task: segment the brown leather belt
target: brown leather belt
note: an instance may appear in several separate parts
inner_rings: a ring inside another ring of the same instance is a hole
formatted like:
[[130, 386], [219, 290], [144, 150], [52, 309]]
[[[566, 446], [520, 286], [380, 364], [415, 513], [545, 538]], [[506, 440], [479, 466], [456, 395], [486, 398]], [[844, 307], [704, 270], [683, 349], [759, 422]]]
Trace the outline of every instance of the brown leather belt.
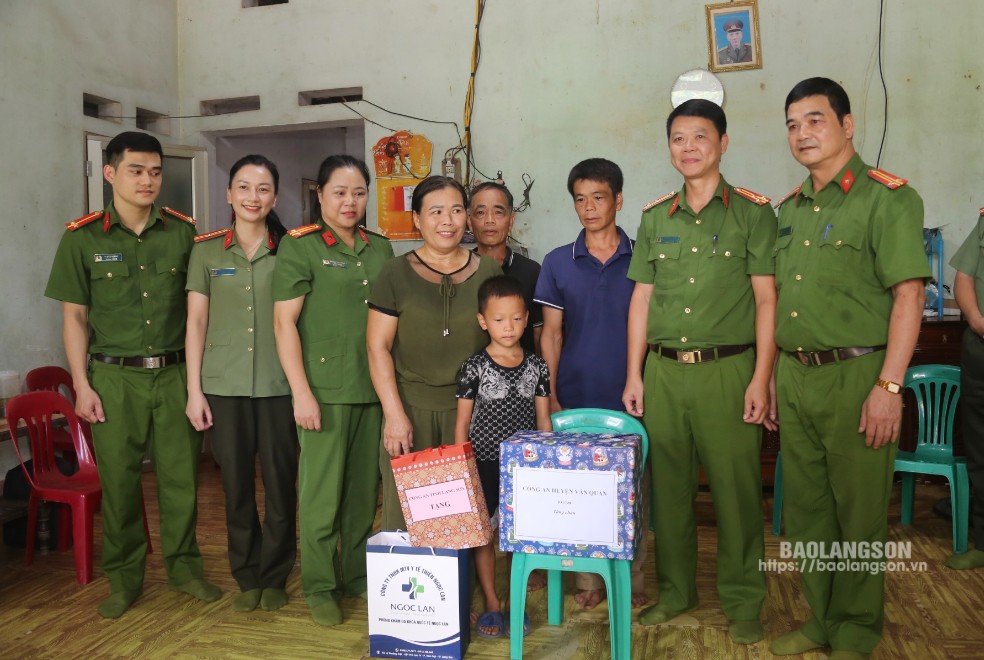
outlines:
[[886, 349], [885, 345], [870, 347], [858, 347], [840, 348], [816, 352], [799, 352], [787, 351], [787, 353], [796, 359], [805, 366], [820, 366], [837, 361], [842, 361], [866, 355], [874, 352]]
[[91, 354], [89, 359], [112, 365], [150, 369], [157, 369], [185, 362], [185, 350], [157, 356], [143, 357], [116, 357], [103, 354]]
[[675, 360], [680, 363], [687, 364], [694, 364], [737, 355], [750, 349], [752, 345], [732, 345], [686, 351], [667, 348], [657, 344], [649, 344], [649, 350], [661, 356]]

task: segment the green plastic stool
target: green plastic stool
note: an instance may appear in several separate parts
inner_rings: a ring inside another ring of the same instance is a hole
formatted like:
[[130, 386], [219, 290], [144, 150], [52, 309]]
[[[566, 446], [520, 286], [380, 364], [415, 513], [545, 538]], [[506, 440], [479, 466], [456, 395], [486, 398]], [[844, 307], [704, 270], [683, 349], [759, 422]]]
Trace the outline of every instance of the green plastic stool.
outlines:
[[[563, 621], [563, 588], [562, 571], [589, 572], [599, 574], [605, 582], [608, 601], [612, 660], [629, 660], [631, 647], [631, 560], [608, 559], [581, 557], [565, 557], [553, 555], [513, 553], [510, 580], [510, 660], [521, 660], [523, 644], [522, 630], [527, 591], [526, 584], [531, 571], [543, 568], [547, 573], [548, 625], [561, 625]], [[553, 430], [557, 432], [609, 433], [638, 434], [642, 439], [642, 462], [639, 469], [644, 469], [648, 458], [648, 435], [639, 420], [623, 412], [602, 409], [586, 408], [560, 411], [552, 415]]]

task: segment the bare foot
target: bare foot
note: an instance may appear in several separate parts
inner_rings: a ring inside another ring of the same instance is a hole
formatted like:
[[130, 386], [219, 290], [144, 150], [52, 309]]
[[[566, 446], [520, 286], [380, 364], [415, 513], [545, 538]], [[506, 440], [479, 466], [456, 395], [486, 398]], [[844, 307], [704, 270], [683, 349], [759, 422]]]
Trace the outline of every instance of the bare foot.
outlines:
[[581, 590], [574, 597], [577, 604], [581, 609], [590, 610], [594, 608], [607, 597], [604, 589], [595, 589], [593, 590]]
[[537, 570], [530, 573], [527, 588], [528, 593], [537, 591], [546, 587], [546, 579], [542, 571]]
[[470, 621], [472, 625], [475, 625], [482, 613], [474, 609], [470, 609]]
[[646, 594], [642, 592], [633, 592], [631, 600], [631, 608], [635, 609], [643, 606], [650, 602], [650, 600]]

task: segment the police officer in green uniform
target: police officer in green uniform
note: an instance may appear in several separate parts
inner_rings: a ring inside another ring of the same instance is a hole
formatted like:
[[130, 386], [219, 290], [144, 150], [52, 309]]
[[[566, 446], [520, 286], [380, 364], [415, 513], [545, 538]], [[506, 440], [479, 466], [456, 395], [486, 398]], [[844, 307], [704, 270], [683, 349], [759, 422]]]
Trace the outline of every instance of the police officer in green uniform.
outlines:
[[973, 513], [974, 549], [964, 553], [953, 555], [946, 560], [946, 565], [954, 569], [984, 568], [984, 314], [984, 229], [984, 208], [982, 208], [975, 228], [967, 237], [949, 263], [956, 271], [954, 290], [956, 300], [967, 324], [962, 340], [961, 363], [961, 407], [963, 419], [963, 434], [970, 479], [973, 486]]
[[[901, 385], [918, 336], [924, 300], [924, 280], [930, 273], [922, 242], [923, 203], [904, 180], [865, 164], [852, 146], [854, 123], [847, 94], [839, 84], [826, 78], [811, 78], [798, 83], [785, 99], [788, 140], [794, 158], [809, 170], [810, 176], [780, 204], [776, 249], [777, 321], [775, 338], [781, 352], [776, 368], [785, 494], [785, 523], [789, 541], [795, 543], [852, 543], [858, 550], [887, 540], [887, 515], [902, 408]], [[829, 644], [833, 658], [866, 657], [879, 641], [883, 625], [883, 572], [816, 570], [816, 563], [801, 563], [804, 593], [813, 615], [800, 629], [785, 634], [771, 642], [770, 651], [777, 655], [797, 654]]]
[[748, 645], [763, 639], [760, 612], [767, 588], [758, 562], [764, 558], [760, 461], [761, 425], [769, 412], [769, 386], [775, 354], [773, 333], [776, 298], [773, 274], [773, 248], [777, 222], [766, 197], [729, 185], [720, 175], [720, 161], [728, 146], [725, 114], [717, 104], [693, 98], [671, 111], [666, 126], [672, 165], [685, 177], [684, 189], [645, 206], [628, 277], [636, 282], [629, 308], [627, 378], [623, 399], [627, 412], [643, 418], [650, 436], [659, 603], [640, 613], [641, 624], [660, 624], [697, 606], [696, 572], [697, 540], [693, 504], [697, 489], [698, 464], [703, 464], [712, 493], [718, 529], [717, 582], [721, 605], [729, 621], [729, 632], [734, 642]]
[[299, 470], [299, 510], [302, 584], [315, 623], [330, 626], [343, 622], [338, 600], [342, 596], [365, 596], [367, 588], [365, 547], [377, 509], [379, 475], [377, 467], [382, 411], [369, 375], [366, 345], [367, 297], [383, 263], [394, 255], [387, 240], [360, 227], [367, 205], [369, 173], [365, 163], [349, 156], [330, 156], [321, 164], [317, 180], [321, 222], [292, 230], [281, 246], [274, 275], [274, 319], [277, 349], [294, 398], [294, 418], [298, 426], [301, 451]]
[[103, 535], [102, 566], [110, 581], [111, 595], [100, 603], [98, 613], [105, 618], [118, 618], [142, 592], [146, 552], [146, 538], [142, 521], [140, 473], [149, 442], [157, 474], [162, 553], [170, 587], [209, 602], [221, 597], [219, 589], [203, 580], [203, 566], [195, 534], [197, 471], [202, 439], [184, 416], [186, 381], [184, 350], [185, 314], [185, 273], [195, 234], [194, 221], [174, 211], [153, 206], [160, 190], [163, 151], [157, 138], [138, 132], [123, 132], [108, 143], [103, 175], [113, 188], [113, 201], [106, 209], [69, 223], [55, 257], [45, 295], [63, 302], [65, 351], [77, 397], [76, 412], [91, 425], [102, 490]]
[[[296, 513], [297, 439], [289, 387], [276, 353], [273, 326], [272, 279], [278, 246], [286, 231], [274, 211], [280, 177], [274, 163], [259, 155], [245, 155], [231, 167], [227, 199], [233, 210], [233, 226], [197, 236], [188, 269], [188, 321], [186, 339], [188, 382], [187, 416], [197, 430], [207, 431], [210, 448], [221, 470], [225, 504], [230, 569], [242, 592], [233, 602], [234, 611], [251, 611], [259, 605], [265, 610], [276, 610], [287, 603], [286, 581], [296, 559]], [[257, 457], [260, 463], [264, 492], [264, 518], [261, 528], [255, 489]]]

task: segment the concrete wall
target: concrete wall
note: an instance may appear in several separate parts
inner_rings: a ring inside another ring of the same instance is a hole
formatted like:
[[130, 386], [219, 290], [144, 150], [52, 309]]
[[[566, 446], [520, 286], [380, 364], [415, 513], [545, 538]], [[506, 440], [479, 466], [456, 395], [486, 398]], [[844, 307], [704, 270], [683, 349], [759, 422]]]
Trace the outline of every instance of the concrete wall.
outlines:
[[[84, 214], [83, 144], [85, 132], [111, 135], [134, 126], [133, 118], [118, 124], [82, 116], [83, 91], [121, 101], [124, 117], [133, 117], [136, 105], [175, 116], [198, 115], [201, 100], [260, 94], [262, 108], [251, 112], [173, 120], [170, 143], [206, 146], [217, 169], [215, 140], [230, 133], [348, 125], [361, 119], [342, 105], [299, 106], [298, 91], [362, 86], [365, 99], [404, 114], [461, 124], [472, 44], [474, 4], [460, 0], [369, 1], [361, 3], [293, 0], [283, 5], [242, 10], [240, 0], [5, 0], [0, 3], [0, 131], [5, 157], [0, 162], [0, 259], [6, 275], [0, 325], [0, 368], [23, 371], [40, 364], [62, 361], [60, 307], [41, 297], [63, 222]], [[482, 50], [472, 126], [477, 166], [489, 176], [501, 169], [509, 185], [519, 193], [523, 172], [535, 178], [530, 207], [517, 222], [517, 234], [536, 258], [575, 235], [579, 227], [564, 186], [572, 164], [588, 156], [606, 156], [621, 164], [627, 176], [621, 225], [634, 234], [642, 204], [679, 186], [679, 177], [668, 164], [663, 125], [669, 109], [669, 90], [678, 73], [707, 64], [704, 1], [596, 0], [489, 1], [482, 25]], [[984, 11], [980, 0], [952, 0], [944, 4], [913, 0], [885, 0], [885, 77], [890, 94], [889, 129], [881, 166], [910, 180], [926, 199], [928, 226], [943, 226], [950, 254], [970, 229], [984, 200], [979, 186], [984, 174], [979, 123], [984, 103], [978, 34]], [[724, 173], [735, 183], [773, 197], [783, 196], [806, 175], [787, 152], [782, 104], [788, 89], [804, 76], [825, 75], [841, 80], [851, 94], [859, 129], [855, 144], [870, 163], [876, 160], [883, 118], [883, 97], [876, 62], [878, 3], [847, 0], [761, 2], [763, 69], [722, 74], [732, 144], [724, 160]], [[458, 143], [454, 127], [393, 116], [362, 102], [352, 106], [383, 127], [366, 123], [364, 143], [368, 147], [395, 128], [426, 134], [435, 143], [435, 165], [444, 151]]]
[[[172, 115], [178, 113], [176, 3], [156, 0], [92, 0], [69, 2], [62, 0], [3, 0], [0, 4], [0, 136], [3, 156], [0, 160], [0, 264], [3, 270], [0, 303], [0, 369], [24, 373], [33, 367], [51, 363], [64, 364], [60, 303], [43, 298], [50, 265], [65, 223], [85, 213], [84, 134], [112, 135], [133, 128], [136, 106]], [[120, 124], [83, 116], [83, 92], [121, 101], [123, 119]], [[0, 445], [0, 466], [9, 467], [12, 453], [8, 442]]]
[[[625, 206], [620, 223], [634, 233], [642, 204], [680, 186], [679, 175], [669, 166], [664, 135], [670, 88], [679, 72], [708, 65], [704, 1], [568, 0], [561, 2], [499, 1], [488, 3], [482, 25], [482, 50], [472, 127], [478, 168], [492, 177], [501, 169], [509, 185], [519, 193], [524, 172], [535, 178], [531, 208], [517, 221], [517, 233], [537, 258], [579, 230], [564, 183], [570, 167], [583, 157], [604, 156], [619, 162], [626, 174]], [[195, 114], [199, 99], [261, 94], [260, 111], [182, 121], [182, 135], [191, 142], [200, 131], [228, 127], [345, 119], [355, 115], [343, 107], [299, 107], [295, 97], [300, 90], [363, 86], [365, 99], [405, 114], [460, 123], [469, 67], [475, 5], [457, 0], [353, 4], [295, 0], [283, 5], [242, 11], [234, 1], [179, 0], [182, 113]], [[976, 28], [984, 17], [984, 2], [955, 0], [942, 6], [915, 0], [885, 0], [884, 71], [889, 93], [889, 129], [881, 166], [910, 180], [926, 199], [928, 226], [943, 226], [950, 253], [969, 230], [984, 199], [978, 191], [984, 168], [976, 131], [984, 100]], [[806, 176], [787, 151], [782, 105], [787, 91], [801, 78], [823, 74], [841, 81], [851, 95], [859, 128], [855, 144], [869, 163], [877, 159], [883, 119], [883, 96], [877, 66], [878, 3], [843, 0], [800, 0], [760, 4], [764, 69], [722, 74], [732, 144], [722, 166], [729, 180], [772, 197], [782, 196]], [[391, 128], [421, 132], [435, 142], [435, 159], [458, 141], [453, 127], [394, 117], [363, 103], [354, 106], [369, 118]], [[227, 35], [234, 43], [270, 45], [249, 58], [214, 35]], [[389, 131], [367, 124], [367, 146]]]

